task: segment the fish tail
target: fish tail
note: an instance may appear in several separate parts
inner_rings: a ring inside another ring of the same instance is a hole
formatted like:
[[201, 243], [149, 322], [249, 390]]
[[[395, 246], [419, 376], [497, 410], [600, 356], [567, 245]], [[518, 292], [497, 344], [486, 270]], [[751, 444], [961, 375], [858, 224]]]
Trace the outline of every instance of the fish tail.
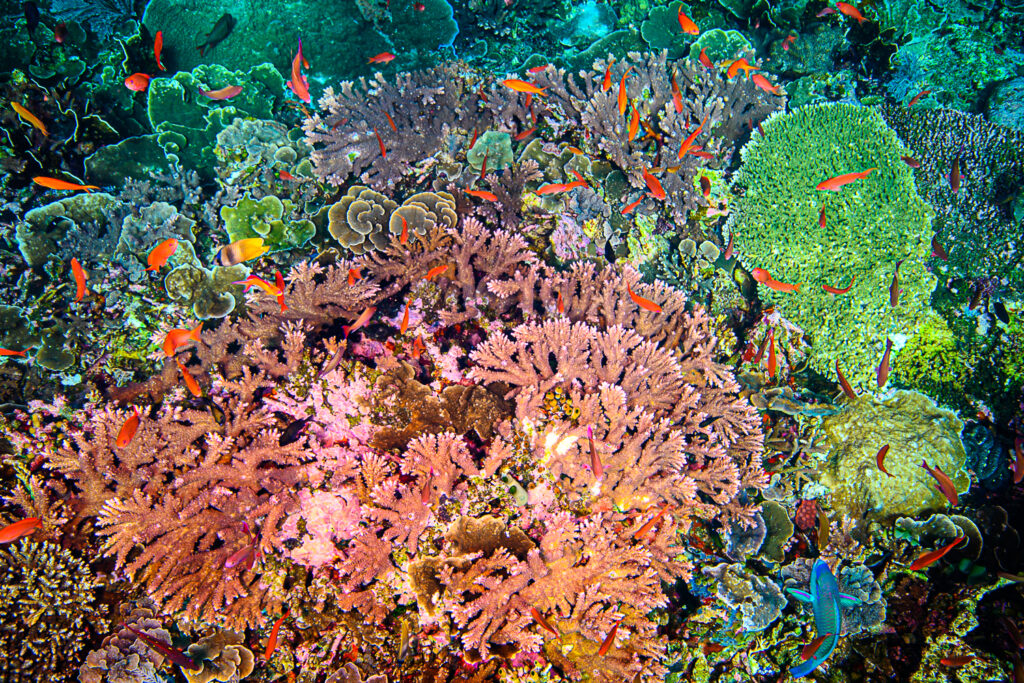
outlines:
[[196, 341], [200, 341], [200, 335], [203, 326], [203, 322], [200, 322], [197, 327], [192, 330], [189, 336], [192, 339]]

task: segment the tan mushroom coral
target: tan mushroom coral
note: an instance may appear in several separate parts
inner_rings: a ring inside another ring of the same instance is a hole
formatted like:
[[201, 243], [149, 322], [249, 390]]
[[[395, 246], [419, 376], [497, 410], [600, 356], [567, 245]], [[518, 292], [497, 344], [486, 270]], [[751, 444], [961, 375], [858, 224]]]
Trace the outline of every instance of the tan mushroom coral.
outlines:
[[414, 233], [418, 235], [424, 235], [435, 225], [440, 225], [447, 229], [455, 226], [458, 220], [455, 199], [450, 193], [443, 192], [424, 192], [418, 193], [406, 199], [401, 206], [396, 209], [392, 215], [389, 224], [389, 229], [393, 235], [400, 235], [403, 228], [401, 218], [405, 218], [410, 236]]
[[190, 683], [236, 683], [246, 678], [254, 669], [255, 659], [251, 650], [244, 646], [242, 636], [230, 630], [220, 630], [189, 646], [186, 654], [203, 667], [198, 670], [182, 670]]
[[383, 248], [387, 243], [384, 228], [398, 204], [384, 195], [364, 186], [357, 185], [350, 188], [346, 194], [330, 208], [328, 215], [328, 231], [338, 240], [340, 244], [355, 254], [363, 254], [370, 250]]

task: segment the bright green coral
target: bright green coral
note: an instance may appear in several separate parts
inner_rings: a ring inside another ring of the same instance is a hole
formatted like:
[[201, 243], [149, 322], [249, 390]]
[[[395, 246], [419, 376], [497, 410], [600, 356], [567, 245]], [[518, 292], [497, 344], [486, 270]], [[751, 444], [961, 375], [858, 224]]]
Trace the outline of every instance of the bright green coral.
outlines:
[[[911, 337], [929, 310], [929, 297], [937, 282], [924, 266], [930, 251], [932, 209], [917, 194], [912, 171], [899, 157], [909, 153], [875, 110], [846, 104], [825, 104], [805, 106], [791, 113], [772, 115], [742, 151], [743, 164], [733, 185], [737, 195], [725, 234], [735, 234], [736, 251], [748, 269], [765, 268], [775, 280], [802, 285], [799, 292], [777, 292], [763, 285], [758, 288], [763, 302], [778, 305], [788, 319], [813, 335], [809, 359], [813, 368], [832, 377], [832, 364], [839, 358], [851, 383], [871, 384], [887, 338]], [[816, 185], [832, 177], [877, 167], [877, 171], [834, 192], [816, 190]], [[896, 307], [890, 304], [889, 288], [898, 261], [900, 292]], [[853, 282], [849, 294], [833, 295], [821, 286], [845, 287]], [[825, 208], [825, 227], [819, 227], [820, 209]]]
[[964, 387], [971, 378], [974, 359], [969, 353], [958, 347], [954, 335], [943, 318], [936, 314], [927, 316], [915, 335], [910, 339], [897, 356], [892, 369], [894, 375], [900, 383], [934, 397], [947, 406], [959, 408], [962, 402]]
[[512, 163], [513, 157], [511, 142], [511, 136], [507, 133], [496, 131], [487, 131], [481, 134], [473, 146], [467, 153], [467, 162], [474, 171], [481, 172], [485, 158], [488, 172], [500, 171]]
[[744, 56], [752, 56], [754, 51], [749, 41], [739, 31], [728, 31], [716, 28], [703, 32], [689, 48], [689, 58], [697, 61], [702, 49], [706, 51], [706, 55], [715, 63]]
[[[847, 404], [841, 412], [823, 419], [822, 429], [826, 435], [829, 449], [826, 462], [820, 471], [822, 483], [832, 489], [833, 508], [853, 518], [867, 514], [875, 517], [914, 516], [922, 512], [945, 510], [950, 504], [937, 488], [936, 482], [921, 465], [922, 459], [932, 467], [940, 467], [952, 480], [957, 491], [962, 493], [968, 489], [971, 477], [963, 470], [966, 454], [959, 436], [964, 424], [953, 413], [937, 407], [929, 398], [916, 392], [899, 391], [891, 398], [881, 402], [865, 394]], [[889, 448], [883, 464], [891, 477], [880, 471], [876, 461], [877, 452], [888, 443]]]
[[260, 237], [270, 252], [283, 251], [304, 245], [315, 234], [315, 226], [311, 221], [303, 219], [293, 219], [293, 202], [288, 199], [282, 200], [270, 194], [257, 201], [247, 193], [234, 207], [222, 206], [221, 213], [230, 242], [235, 242], [242, 239]]

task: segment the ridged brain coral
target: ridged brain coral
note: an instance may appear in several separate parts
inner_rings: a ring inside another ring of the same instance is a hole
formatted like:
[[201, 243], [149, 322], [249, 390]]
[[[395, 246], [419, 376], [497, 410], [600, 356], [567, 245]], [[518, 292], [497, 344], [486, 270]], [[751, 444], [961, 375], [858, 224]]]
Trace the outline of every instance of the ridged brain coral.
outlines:
[[[743, 164], [734, 181], [737, 197], [725, 233], [735, 235], [736, 250], [748, 269], [764, 268], [778, 281], [803, 284], [799, 292], [776, 292], [762, 285], [759, 292], [764, 303], [778, 305], [786, 317], [804, 329], [814, 331], [809, 359], [813, 368], [829, 376], [838, 357], [851, 383], [868, 385], [873, 379], [888, 337], [911, 336], [929, 309], [929, 297], [937, 282], [924, 266], [930, 252], [932, 209], [917, 193], [913, 173], [900, 157], [909, 153], [875, 110], [846, 104], [832, 103], [802, 107], [790, 113], [770, 116], [742, 151]], [[815, 190], [818, 183], [842, 174], [874, 168], [878, 168], [866, 178], [843, 187], [837, 192]], [[898, 306], [890, 306], [889, 288], [897, 264], [900, 260]], [[822, 285], [845, 288], [857, 276], [848, 294], [834, 295], [823, 290]], [[825, 207], [825, 228], [819, 227], [820, 210]]]

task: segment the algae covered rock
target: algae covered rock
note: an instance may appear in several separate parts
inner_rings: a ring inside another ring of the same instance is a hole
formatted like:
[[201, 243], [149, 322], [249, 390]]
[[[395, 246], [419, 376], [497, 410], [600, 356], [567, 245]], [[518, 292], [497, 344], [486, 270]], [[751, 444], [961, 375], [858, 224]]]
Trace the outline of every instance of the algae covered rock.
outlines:
[[[778, 306], [786, 318], [813, 335], [809, 358], [812, 368], [831, 376], [834, 361], [841, 357], [848, 378], [855, 384], [872, 382], [887, 337], [911, 336], [929, 311], [929, 298], [937, 280], [924, 266], [930, 252], [932, 208], [918, 195], [912, 170], [900, 158], [909, 153], [875, 109], [836, 103], [804, 106], [788, 114], [776, 114], [769, 118], [742, 151], [743, 164], [735, 180], [736, 199], [725, 231], [735, 236], [736, 252], [748, 269], [763, 268], [776, 280], [801, 285], [799, 292], [779, 292], [760, 286], [761, 301]], [[870, 175], [833, 192], [817, 190], [815, 186], [831, 177], [876, 168]], [[890, 304], [889, 287], [898, 261], [900, 293], [896, 307]], [[848, 294], [829, 294], [821, 286], [844, 287], [853, 283]], [[825, 214], [824, 227], [819, 226], [822, 208]]]
[[[900, 516], [914, 516], [922, 512], [945, 510], [950, 504], [937, 488], [936, 482], [920, 464], [925, 461], [932, 467], [939, 467], [950, 477], [959, 493], [965, 492], [970, 484], [970, 477], [963, 469], [967, 457], [959, 436], [964, 425], [953, 412], [939, 408], [927, 397], [916, 392], [898, 391], [893, 397], [883, 401], [864, 395], [849, 403], [843, 411], [823, 419], [821, 426], [826, 436], [829, 448], [826, 463], [820, 471], [821, 482], [831, 489], [834, 509], [852, 517], [867, 515], [877, 518]], [[890, 448], [883, 464], [891, 477], [879, 470], [876, 461], [877, 452], [888, 443]]]

